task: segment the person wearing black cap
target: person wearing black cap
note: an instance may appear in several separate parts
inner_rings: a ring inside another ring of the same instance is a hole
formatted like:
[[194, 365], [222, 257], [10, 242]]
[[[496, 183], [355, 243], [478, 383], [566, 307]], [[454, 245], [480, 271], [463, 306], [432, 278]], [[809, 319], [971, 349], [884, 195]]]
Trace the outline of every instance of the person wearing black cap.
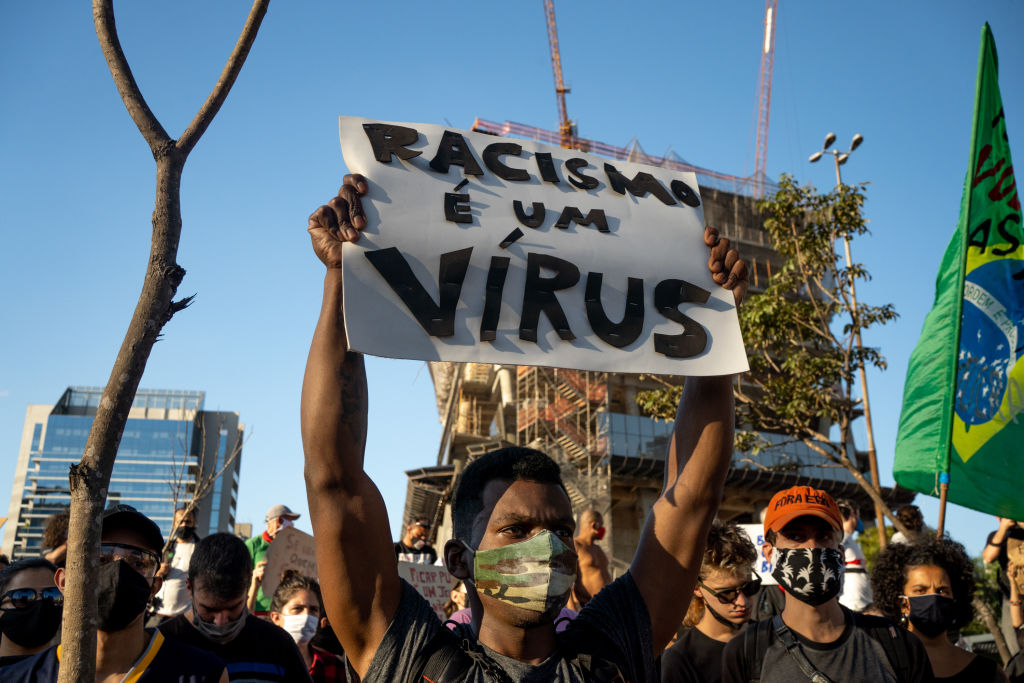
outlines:
[[27, 658], [46, 649], [54, 639], [61, 625], [63, 601], [63, 595], [55, 585], [54, 578], [57, 567], [45, 558], [24, 558], [0, 571], [0, 660], [0, 668]]
[[437, 553], [433, 546], [429, 544], [430, 524], [426, 518], [417, 518], [406, 526], [406, 531], [402, 539], [394, 543], [395, 554], [398, 560], [416, 563], [434, 564], [437, 559]]
[[247, 607], [255, 616], [268, 617], [271, 597], [264, 594], [262, 587], [263, 572], [266, 565], [266, 556], [270, 546], [280, 530], [292, 526], [295, 519], [299, 518], [300, 514], [294, 512], [287, 506], [280, 503], [269, 508], [265, 516], [266, 528], [260, 535], [248, 539], [245, 543], [251, 559], [252, 569], [252, 577], [247, 600]]
[[[98, 599], [98, 625], [95, 681], [129, 680], [141, 683], [155, 683], [187, 680], [193, 683], [227, 683], [228, 679], [223, 661], [203, 651], [165, 638], [159, 630], [144, 628], [145, 608], [149, 600], [159, 589], [161, 581], [156, 577], [164, 538], [155, 523], [131, 506], [117, 505], [107, 510], [103, 516], [97, 581]], [[2, 670], [2, 679], [7, 683], [57, 681], [61, 651], [58, 645]], [[66, 585], [66, 570], [62, 568], [55, 573], [56, 586], [63, 592]]]

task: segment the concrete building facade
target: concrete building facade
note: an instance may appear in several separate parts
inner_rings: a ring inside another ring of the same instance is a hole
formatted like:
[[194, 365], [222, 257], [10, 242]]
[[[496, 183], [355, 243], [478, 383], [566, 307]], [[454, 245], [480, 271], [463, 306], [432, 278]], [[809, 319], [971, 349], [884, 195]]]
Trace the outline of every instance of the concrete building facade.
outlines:
[[[122, 503], [134, 506], [156, 522], [165, 536], [170, 533], [176, 501], [181, 504], [191, 499], [200, 480], [223, 470], [195, 511], [199, 535], [234, 529], [244, 427], [236, 412], [203, 411], [204, 392], [195, 391], [139, 389], [123, 432], [108, 491], [108, 505]], [[103, 390], [99, 387], [69, 387], [54, 405], [28, 405], [1, 550], [13, 558], [39, 555], [47, 519], [70, 504], [68, 467], [80, 461]]]

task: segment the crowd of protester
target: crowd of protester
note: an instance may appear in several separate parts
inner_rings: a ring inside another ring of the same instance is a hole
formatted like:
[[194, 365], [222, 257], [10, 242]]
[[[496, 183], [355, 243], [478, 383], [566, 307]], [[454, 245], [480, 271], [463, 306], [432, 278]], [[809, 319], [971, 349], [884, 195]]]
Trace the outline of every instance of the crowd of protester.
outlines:
[[[746, 530], [715, 519], [732, 451], [732, 378], [694, 377], [686, 382], [666, 460], [664, 485], [637, 540], [632, 563], [615, 580], [602, 541], [605, 521], [598, 509], [574, 512], [557, 463], [540, 451], [512, 446], [477, 457], [461, 471], [451, 498], [452, 535], [439, 551], [431, 545], [431, 519], [411, 519], [396, 542], [387, 534], [387, 512], [379, 491], [362, 469], [366, 432], [366, 383], [361, 356], [346, 351], [340, 270], [342, 243], [356, 241], [367, 222], [358, 197], [368, 189], [362, 176], [347, 176], [339, 195], [309, 218], [315, 253], [327, 268], [323, 306], [307, 364], [301, 408], [307, 486], [321, 581], [289, 569], [271, 583], [267, 557], [279, 533], [300, 516], [283, 504], [266, 511], [266, 529], [247, 541], [227, 533], [197, 536], [194, 509], [176, 510], [172, 535], [166, 542], [156, 523], [128, 505], [113, 505], [102, 517], [97, 582], [96, 680], [217, 682], [372, 681], [386, 682], [672, 681], [789, 683], [1024, 680], [1019, 653], [1003, 670], [995, 661], [960, 647], [952, 637], [973, 618], [974, 566], [959, 543], [927, 532], [918, 510], [906, 506], [896, 513], [905, 529], [869, 566], [854, 534], [862, 527], [856, 505], [805, 485], [776, 492], [763, 512], [760, 555]], [[61, 664], [60, 628], [67, 577], [67, 514], [47, 525], [45, 557], [21, 559], [0, 571], [0, 681], [55, 681]], [[988, 539], [983, 558], [1000, 566], [1004, 626], [1015, 650], [1024, 619], [1020, 581], [1024, 579], [1024, 526], [1002, 519]], [[453, 579], [444, 618], [397, 572], [397, 561], [444, 564]], [[747, 267], [711, 227], [704, 236], [713, 279], [742, 301]], [[762, 585], [761, 561], [770, 564], [772, 585]]]

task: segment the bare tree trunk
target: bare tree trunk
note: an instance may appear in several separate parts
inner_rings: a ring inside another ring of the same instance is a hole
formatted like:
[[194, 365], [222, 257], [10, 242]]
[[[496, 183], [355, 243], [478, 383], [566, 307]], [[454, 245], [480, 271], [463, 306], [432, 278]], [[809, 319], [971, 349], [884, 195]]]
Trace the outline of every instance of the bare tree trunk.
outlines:
[[128, 111], [152, 150], [157, 168], [155, 209], [153, 213], [150, 257], [140, 297], [105, 388], [80, 463], [72, 466], [69, 474], [71, 498], [68, 538], [67, 571], [59, 683], [75, 683], [94, 680], [98, 621], [96, 583], [102, 514], [119, 442], [154, 342], [171, 317], [190, 303], [191, 297], [175, 302], [173, 298], [186, 271], [175, 262], [181, 229], [180, 198], [180, 178], [188, 155], [218, 111], [241, 69], [267, 9], [269, 0], [255, 0], [243, 31], [214, 89], [182, 137], [175, 142], [166, 134], [141, 95], [121, 48], [114, 23], [112, 0], [93, 0], [94, 21], [100, 44], [116, 85]]
[[975, 596], [973, 601], [973, 605], [977, 614], [981, 619], [993, 637], [996, 646], [1003, 665], [1004, 666], [1008, 663], [1011, 657], [1007, 644], [1001, 629], [989, 605]]

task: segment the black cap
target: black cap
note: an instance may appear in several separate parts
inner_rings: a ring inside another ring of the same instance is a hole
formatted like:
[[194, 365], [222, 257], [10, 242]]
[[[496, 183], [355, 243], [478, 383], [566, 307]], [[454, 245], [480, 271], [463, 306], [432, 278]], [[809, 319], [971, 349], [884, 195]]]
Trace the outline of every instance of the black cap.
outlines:
[[161, 531], [156, 523], [133, 507], [125, 504], [119, 504], [106, 509], [103, 514], [101, 535], [116, 529], [125, 529], [138, 532], [145, 539], [146, 549], [158, 554], [162, 553], [164, 541]]

